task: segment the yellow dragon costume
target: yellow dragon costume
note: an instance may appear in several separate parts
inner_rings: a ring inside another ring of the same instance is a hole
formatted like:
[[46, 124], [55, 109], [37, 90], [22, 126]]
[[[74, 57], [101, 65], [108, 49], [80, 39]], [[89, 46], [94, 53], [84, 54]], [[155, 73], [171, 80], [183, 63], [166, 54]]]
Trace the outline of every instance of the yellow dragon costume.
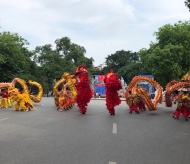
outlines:
[[[24, 80], [23, 80], [19, 78], [15, 78], [11, 83], [0, 83], [0, 88], [7, 88], [9, 93], [12, 104], [15, 100], [16, 102], [16, 104], [14, 106], [15, 111], [18, 111], [20, 109], [24, 111], [29, 111], [30, 109], [34, 109], [34, 105], [33, 107], [31, 100], [37, 103], [41, 101], [42, 96], [43, 92], [43, 88], [42, 87], [39, 83], [29, 80], [29, 84], [38, 87], [39, 91], [37, 97], [30, 95], [28, 88]], [[17, 82], [20, 83], [23, 89], [23, 93], [20, 93], [18, 89], [14, 87]]]
[[[75, 86], [76, 80], [73, 76], [66, 72], [62, 75], [62, 76], [60, 80], [56, 82], [56, 83], [53, 89], [54, 95], [54, 99], [55, 105], [59, 108], [56, 108], [60, 111], [62, 111], [63, 107], [66, 110], [70, 109], [74, 104], [76, 100], [77, 91], [76, 90]], [[58, 88], [61, 84], [62, 86], [62, 87], [61, 91], [58, 91]]]

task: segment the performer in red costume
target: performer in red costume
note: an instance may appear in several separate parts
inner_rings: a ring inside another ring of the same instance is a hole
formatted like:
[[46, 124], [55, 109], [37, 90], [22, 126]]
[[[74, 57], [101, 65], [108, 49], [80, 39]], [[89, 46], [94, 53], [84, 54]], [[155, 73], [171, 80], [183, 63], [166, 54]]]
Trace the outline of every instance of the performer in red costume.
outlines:
[[133, 110], [138, 114], [140, 114], [139, 111], [138, 107], [139, 101], [138, 97], [136, 93], [134, 94], [131, 93], [131, 91], [129, 91], [129, 95], [126, 100], [128, 105], [129, 105], [129, 113], [131, 113], [132, 115]]
[[179, 119], [180, 114], [182, 114], [186, 120], [187, 122], [188, 120], [188, 118], [190, 114], [190, 104], [189, 106], [190, 98], [189, 99], [188, 95], [186, 91], [182, 91], [184, 92], [180, 94], [179, 95], [177, 99], [177, 104], [178, 102], [176, 110], [174, 111], [173, 116], [175, 119]]
[[139, 110], [143, 111], [147, 111], [146, 110], [144, 99], [142, 96], [138, 95], [139, 103], [138, 104]]
[[79, 107], [80, 111], [81, 114], [85, 114], [87, 110], [87, 105], [90, 101], [93, 95], [93, 92], [91, 88], [90, 87], [90, 81], [88, 77], [88, 73], [87, 68], [85, 65], [80, 65], [77, 69], [75, 73], [75, 77], [78, 78], [78, 82], [76, 84], [77, 93], [76, 100], [77, 106]]
[[105, 76], [104, 81], [106, 89], [106, 105], [108, 110], [110, 114], [111, 115], [115, 115], [115, 111], [114, 107], [120, 104], [121, 102], [118, 92], [118, 91], [123, 88], [122, 87], [121, 83], [118, 77], [113, 71], [114, 70], [110, 70], [110, 72], [108, 72]]

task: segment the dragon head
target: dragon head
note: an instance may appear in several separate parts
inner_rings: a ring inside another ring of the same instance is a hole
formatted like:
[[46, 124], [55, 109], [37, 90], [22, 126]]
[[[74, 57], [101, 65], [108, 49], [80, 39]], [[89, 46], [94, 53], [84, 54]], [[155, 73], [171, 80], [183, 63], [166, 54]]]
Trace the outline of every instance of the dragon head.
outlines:
[[87, 72], [87, 68], [86, 65], [82, 65], [78, 66], [74, 75], [77, 76], [83, 73]]

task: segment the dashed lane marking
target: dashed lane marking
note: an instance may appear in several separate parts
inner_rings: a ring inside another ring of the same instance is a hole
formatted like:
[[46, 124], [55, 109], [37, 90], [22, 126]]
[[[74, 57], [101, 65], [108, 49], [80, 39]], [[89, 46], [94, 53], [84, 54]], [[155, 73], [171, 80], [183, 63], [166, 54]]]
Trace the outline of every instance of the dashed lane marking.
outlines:
[[4, 119], [0, 119], [0, 121], [3, 121], [8, 119], [10, 118], [2, 118]]
[[115, 162], [109, 162], [109, 164], [118, 164]]
[[117, 124], [115, 123], [113, 123], [113, 128], [112, 132], [113, 134], [117, 134]]

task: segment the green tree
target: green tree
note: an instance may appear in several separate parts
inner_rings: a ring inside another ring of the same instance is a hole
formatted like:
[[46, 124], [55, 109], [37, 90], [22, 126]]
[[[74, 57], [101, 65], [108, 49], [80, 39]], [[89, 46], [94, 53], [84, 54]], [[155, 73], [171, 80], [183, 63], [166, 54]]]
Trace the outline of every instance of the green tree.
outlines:
[[93, 58], [88, 58], [84, 56], [86, 52], [85, 48], [81, 46], [71, 42], [70, 38], [66, 37], [62, 37], [64, 38], [54, 40], [57, 48], [53, 49], [51, 44], [47, 44], [43, 46], [37, 46], [35, 50], [35, 53], [34, 60], [41, 68], [41, 76], [43, 80], [45, 90], [50, 89], [51, 89], [54, 84], [54, 81], [60, 79], [62, 74], [65, 72], [70, 72], [68, 73], [73, 74], [75, 72], [77, 67], [81, 64], [85, 64], [88, 68], [91, 74], [91, 72], [93, 67], [92, 62], [93, 64]]
[[108, 56], [106, 59], [106, 65], [107, 65], [103, 70], [105, 73], [112, 69], [120, 78], [122, 76], [123, 78], [126, 83], [130, 83], [130, 82], [134, 76], [139, 75], [137, 74], [142, 73], [142, 65], [140, 61], [140, 57], [138, 52], [134, 52], [121, 50], [122, 51], [116, 51], [116, 53], [109, 55]]
[[139, 54], [136, 52], [127, 51], [121, 50], [122, 51], [117, 51], [113, 54], [107, 56], [109, 57], [106, 57], [106, 69], [108, 72], [111, 68], [112, 69], [116, 72], [121, 68], [130, 64], [133, 63], [139, 62]]
[[145, 70], [153, 74], [153, 76], [157, 79], [159, 79], [159, 83], [163, 86], [164, 86], [170, 81], [175, 79], [178, 80], [187, 72], [190, 70], [190, 50], [189, 48], [190, 44], [189, 39], [190, 41], [190, 23], [189, 21], [183, 22], [179, 21], [179, 22], [173, 25], [168, 24], [160, 28], [159, 28], [158, 32], [155, 32], [156, 39], [156, 43], [152, 43], [150, 44], [150, 48], [147, 50], [144, 49], [140, 50], [140, 54], [143, 65]]
[[189, 10], [190, 12], [190, 0], [185, 0], [184, 4], [185, 2], [185, 7], [186, 5]]
[[40, 65], [42, 72], [41, 70], [41, 75], [44, 82], [43, 83], [47, 82], [44, 88], [47, 90], [48, 89], [52, 89], [52, 87], [54, 84], [54, 80], [56, 79], [60, 79], [62, 74], [65, 72], [69, 72], [72, 73], [74, 72], [76, 68], [72, 62], [68, 61], [60, 55], [57, 51], [52, 49], [52, 46], [48, 44], [49, 45], [40, 46], [36, 47], [36, 51], [35, 60]]
[[28, 80], [32, 78], [34, 78], [34, 74], [30, 73], [33, 71], [35, 71], [36, 67], [37, 67], [30, 57], [32, 57], [33, 53], [28, 50], [25, 46], [29, 44], [25, 39], [18, 35], [19, 34], [13, 33], [13, 34], [9, 32], [2, 32], [4, 33], [0, 33], [0, 68], [1, 74], [0, 81], [3, 82], [11, 82], [13, 78], [17, 77], [22, 78], [27, 81]]
[[71, 42], [70, 38], [66, 37], [62, 37], [61, 39], [56, 39], [55, 42], [56, 46], [56, 50], [64, 57], [68, 57], [67, 56], [69, 53], [70, 48], [71, 44]]
[[73, 63], [76, 67], [82, 64], [85, 64], [88, 68], [91, 73], [93, 66], [93, 61], [94, 61], [92, 57], [90, 58], [85, 57], [85, 55], [86, 51], [84, 47], [74, 43], [71, 43], [71, 41], [68, 37], [64, 37], [60, 39], [56, 39], [55, 43], [56, 45], [56, 51], [66, 59], [66, 61]]
[[140, 74], [143, 74], [142, 69], [143, 67], [141, 63], [131, 63], [127, 65], [122, 67], [117, 71], [117, 75], [120, 77], [122, 76], [124, 80], [127, 84], [129, 84], [133, 78], [134, 77]]

